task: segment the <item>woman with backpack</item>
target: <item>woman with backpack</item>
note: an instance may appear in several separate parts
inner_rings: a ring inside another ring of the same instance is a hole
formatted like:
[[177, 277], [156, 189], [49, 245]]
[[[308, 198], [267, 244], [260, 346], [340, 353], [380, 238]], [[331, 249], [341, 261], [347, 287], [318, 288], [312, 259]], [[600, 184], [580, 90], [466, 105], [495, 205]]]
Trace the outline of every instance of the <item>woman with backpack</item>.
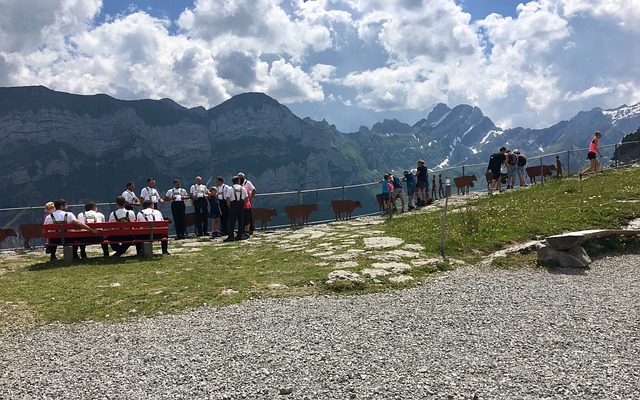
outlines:
[[525, 167], [527, 162], [527, 158], [523, 155], [521, 153], [518, 149], [516, 149], [512, 152], [517, 156], [517, 162], [516, 167], [517, 175], [519, 179], [520, 185], [520, 187], [527, 187], [528, 185], [526, 184], [525, 177]]

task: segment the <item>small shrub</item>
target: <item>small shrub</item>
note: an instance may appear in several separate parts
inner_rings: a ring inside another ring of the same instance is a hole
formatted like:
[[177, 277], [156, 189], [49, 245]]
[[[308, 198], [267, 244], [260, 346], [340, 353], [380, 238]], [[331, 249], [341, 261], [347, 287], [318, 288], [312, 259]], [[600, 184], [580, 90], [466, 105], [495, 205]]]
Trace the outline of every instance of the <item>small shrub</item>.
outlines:
[[339, 292], [344, 292], [349, 291], [360, 290], [364, 289], [365, 285], [361, 282], [356, 282], [345, 279], [337, 279], [327, 284], [327, 288], [334, 291]]
[[477, 207], [465, 207], [460, 210], [459, 214], [461, 221], [461, 229], [462, 233], [467, 234], [473, 234], [479, 232], [480, 222], [481, 219]]

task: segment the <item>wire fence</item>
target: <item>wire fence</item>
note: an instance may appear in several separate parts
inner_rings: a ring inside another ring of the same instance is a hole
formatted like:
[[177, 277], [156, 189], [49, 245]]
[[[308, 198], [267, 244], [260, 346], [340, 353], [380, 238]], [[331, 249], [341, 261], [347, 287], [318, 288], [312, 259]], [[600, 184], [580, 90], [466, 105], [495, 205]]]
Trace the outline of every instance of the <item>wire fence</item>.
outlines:
[[[258, 193], [252, 202], [253, 207], [276, 209], [277, 215], [267, 224], [270, 229], [285, 228], [291, 226], [284, 210], [286, 206], [298, 204], [316, 204], [319, 211], [313, 212], [308, 221], [312, 224], [324, 223], [336, 220], [331, 207], [331, 200], [360, 200], [362, 207], [352, 212], [354, 217], [380, 214], [380, 208], [375, 196], [380, 190], [380, 185], [377, 181], [360, 184], [321, 188], [268, 193]], [[32, 238], [26, 242], [19, 225], [30, 225], [23, 228], [27, 236], [37, 236], [38, 226], [42, 224], [44, 216], [43, 205], [22, 207], [0, 208], [0, 220], [3, 228], [12, 228], [17, 236], [6, 237], [0, 244], [0, 248], [40, 247], [45, 243], [41, 237]], [[551, 173], [561, 178], [575, 175], [589, 164], [585, 158], [588, 149], [584, 148], [528, 157], [527, 167], [539, 167], [545, 165], [552, 165], [556, 168], [560, 163], [561, 171], [556, 170]], [[477, 179], [470, 191], [486, 191], [488, 183], [485, 176], [488, 163], [480, 163], [430, 170], [428, 194], [438, 199], [442, 197], [439, 188], [441, 180], [444, 189], [446, 178], [475, 175]], [[627, 142], [620, 144], [599, 146], [603, 156], [602, 167], [606, 169], [622, 167], [623, 163], [613, 159], [613, 154], [623, 148], [640, 142]], [[99, 210], [108, 218], [109, 213], [116, 208], [114, 202], [102, 202], [97, 204]], [[626, 154], [626, 164], [638, 163], [640, 159], [640, 146], [636, 146], [635, 154]], [[70, 204], [67, 209], [77, 215], [84, 210], [84, 204]], [[169, 202], [158, 207], [164, 216], [172, 218]], [[189, 226], [187, 232], [195, 234], [195, 226]], [[389, 171], [396, 175], [402, 178], [402, 171]], [[186, 213], [193, 213], [193, 207], [188, 205]], [[256, 229], [260, 228], [261, 222], [255, 221]], [[452, 195], [457, 195], [455, 185], [452, 189]], [[436, 188], [433, 190], [434, 177]], [[211, 227], [211, 218], [207, 223]], [[531, 181], [527, 177], [527, 185]], [[538, 177], [537, 181], [544, 184]], [[170, 233], [174, 234], [172, 226]]]

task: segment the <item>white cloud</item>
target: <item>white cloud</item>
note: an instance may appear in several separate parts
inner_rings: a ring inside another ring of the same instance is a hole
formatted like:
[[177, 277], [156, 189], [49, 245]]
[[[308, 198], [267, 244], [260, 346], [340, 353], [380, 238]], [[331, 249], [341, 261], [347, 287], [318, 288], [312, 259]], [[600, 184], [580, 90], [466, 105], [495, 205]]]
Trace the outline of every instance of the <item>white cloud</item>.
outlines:
[[[232, 95], [247, 91], [262, 91], [284, 103], [294, 105], [299, 114], [312, 109], [315, 117], [353, 124], [337, 128], [353, 131], [360, 125], [372, 125], [375, 113], [424, 116], [437, 101], [453, 106], [462, 103], [478, 106], [496, 122], [532, 127], [546, 126], [593, 107], [615, 107], [640, 101], [640, 64], [636, 61], [640, 50], [640, 4], [636, 1], [586, 0], [535, 0], [521, 3], [514, 18], [493, 14], [481, 20], [473, 19], [451, 0], [201, 0], [185, 4], [186, 8], [176, 20], [154, 17], [135, 8], [97, 23], [102, 4], [100, 0], [31, 0], [27, 2], [0, 0], [0, 85], [45, 85], [54, 89], [86, 94], [102, 92], [121, 98], [169, 97], [186, 106], [215, 106]], [[354, 115], [369, 119], [356, 121]]]

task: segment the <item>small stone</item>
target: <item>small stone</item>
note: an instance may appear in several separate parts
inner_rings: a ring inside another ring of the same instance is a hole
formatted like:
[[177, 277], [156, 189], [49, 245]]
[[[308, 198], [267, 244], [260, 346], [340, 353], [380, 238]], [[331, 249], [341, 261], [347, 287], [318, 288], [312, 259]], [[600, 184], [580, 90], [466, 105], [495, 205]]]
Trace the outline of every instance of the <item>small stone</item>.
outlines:
[[282, 395], [288, 395], [293, 393], [293, 388], [282, 388], [279, 390], [279, 394]]

